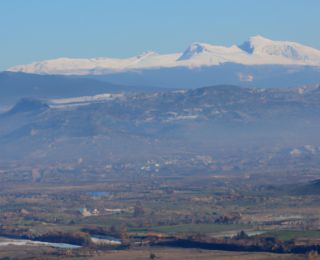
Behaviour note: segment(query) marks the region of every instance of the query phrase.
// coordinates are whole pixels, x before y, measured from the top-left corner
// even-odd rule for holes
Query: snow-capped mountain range
[[[284,41],[274,41],[258,36],[250,38],[242,44],[238,46],[234,45],[230,47],[214,46],[203,43],[194,43],[183,53],[160,55],[154,52],[150,51],[134,57],[126,59],[97,58],[89,59],[75,59],[63,58],[32,63],[27,65],[20,65],[11,68],[7,71],[39,74],[83,75],[91,74],[96,75],[112,74],[115,73],[145,69],[184,67],[191,69],[205,66],[207,67],[224,63],[233,63],[247,65],[303,65],[320,66],[320,51],[311,47],[307,47],[297,43]]]

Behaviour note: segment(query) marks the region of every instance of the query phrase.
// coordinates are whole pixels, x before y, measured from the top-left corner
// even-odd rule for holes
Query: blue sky
[[[239,45],[251,36],[259,35],[274,40],[284,40],[297,42],[320,50],[320,21],[319,16],[320,0],[299,1],[295,0],[260,0],[252,1],[238,0],[234,1],[230,0],[219,1],[207,0],[114,0],[110,1],[106,0],[85,1],[81,0],[14,0],[1,0],[0,7],[0,70],[5,70],[16,65],[63,57],[76,58],[90,58],[99,57],[126,58],[135,56],[149,50],[153,50],[160,54],[183,52],[191,43],[200,42],[224,46]]]

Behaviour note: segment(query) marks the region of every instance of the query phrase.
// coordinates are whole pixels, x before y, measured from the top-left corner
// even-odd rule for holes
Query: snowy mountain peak
[[[285,41],[274,41],[270,40],[258,35],[259,36],[251,37],[246,41],[242,44],[237,47],[250,54],[254,54],[264,56],[270,56],[274,57],[306,62],[309,61],[319,61],[320,57],[320,51],[309,47],[307,47],[297,43]]]
[[[135,57],[138,59],[144,59],[148,57],[156,56],[160,55],[153,51],[148,51],[146,52],[145,52]]]
[[[238,46],[237,47],[246,52],[250,54],[251,54],[254,52],[255,48],[257,48],[260,46],[265,45],[272,44],[273,41],[270,40],[263,37],[259,35],[257,36],[251,37],[246,41],[242,44]]]
[[[251,42],[252,44],[253,45],[257,45],[255,44],[261,45],[270,43],[275,42],[271,40],[263,37],[259,35],[255,36],[253,36],[248,39],[247,41]]]
[[[41,74],[85,75],[90,74],[104,74],[115,73],[132,70],[149,69],[180,67],[187,67],[191,69],[197,67],[219,65],[227,62],[248,65],[263,65],[267,64],[290,65],[303,65],[320,66],[320,51],[297,43],[284,41],[273,41],[258,35],[258,36],[251,37],[242,44],[238,46],[234,45],[230,47],[218,46],[214,46],[209,44],[196,42],[189,46],[184,53],[180,53],[160,55],[152,51],[145,52],[140,55],[126,59],[97,58],[95,59],[73,59],[63,58],[32,63],[27,65],[21,65],[8,69],[8,71]]]
[[[182,55],[177,61],[186,60],[190,59],[194,54],[197,54],[202,53],[206,51],[209,51],[210,47],[212,48],[213,46],[208,44],[202,43],[200,43],[196,42],[186,49],[186,50]]]

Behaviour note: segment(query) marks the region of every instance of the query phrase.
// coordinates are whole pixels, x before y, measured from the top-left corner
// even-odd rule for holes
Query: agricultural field
[[[190,252],[186,249],[180,249],[175,246],[164,245],[165,250],[156,249],[156,245],[151,244],[154,239],[145,240],[146,234],[173,239],[211,243],[223,243],[243,231],[251,238],[247,241],[263,241],[271,238],[291,245],[308,247],[319,244],[320,238],[318,208],[320,198],[318,194],[304,194],[299,191],[306,189],[305,185],[312,187],[319,184],[314,180],[306,184],[262,185],[260,179],[248,180],[246,185],[239,181],[240,177],[230,174],[223,178],[204,174],[193,183],[194,177],[182,176],[178,178],[162,177],[147,178],[143,180],[127,179],[113,179],[102,182],[98,181],[80,182],[76,185],[67,185],[63,182],[24,185],[23,183],[13,182],[1,186],[0,197],[1,204],[0,211],[0,237],[18,237],[32,239],[48,239],[44,241],[71,241],[78,232],[93,235],[102,234],[123,239],[124,243],[130,247],[112,253],[116,246],[103,247],[91,245],[84,251],[73,249],[72,257],[84,257],[88,259],[98,259],[103,256],[108,260],[109,255],[119,255],[119,259],[126,259],[133,249],[132,258],[148,257],[147,251],[155,252],[166,260],[165,252],[180,255],[181,259],[188,254],[191,259],[214,257],[218,259],[230,259],[226,257],[252,257],[252,259],[300,259],[306,253],[293,255],[250,252],[242,253],[240,249],[235,252],[211,251],[201,247]],[[66,250],[44,247],[41,252],[33,246],[34,250],[27,250],[25,256],[34,255],[67,257]],[[9,246],[0,247],[1,255],[8,254]],[[24,255],[17,250],[16,255]]]

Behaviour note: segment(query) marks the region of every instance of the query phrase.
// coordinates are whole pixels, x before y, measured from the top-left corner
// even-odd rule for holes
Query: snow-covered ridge
[[[83,105],[87,105],[92,103],[106,101],[111,101],[116,99],[117,98],[124,98],[124,93],[120,94],[111,94],[107,93],[105,94],[101,94],[93,96],[87,96],[77,97],[58,99],[48,99],[43,101],[50,106],[52,108],[65,108]]]
[[[320,66],[320,51],[316,49],[304,46],[300,44],[292,42],[273,41],[260,36],[256,36],[250,38],[241,45],[228,47],[218,46],[202,43],[194,43],[183,53],[160,55],[154,52],[150,51],[134,57],[126,59],[97,58],[89,59],[73,59],[63,58],[32,63],[27,65],[21,65],[10,68],[8,71],[41,74],[85,75],[88,74],[106,74],[141,69],[146,69],[166,67],[176,67],[181,66],[191,68],[206,66],[218,65],[226,62],[230,62],[247,65],[279,64],[284,65],[305,65]]]

